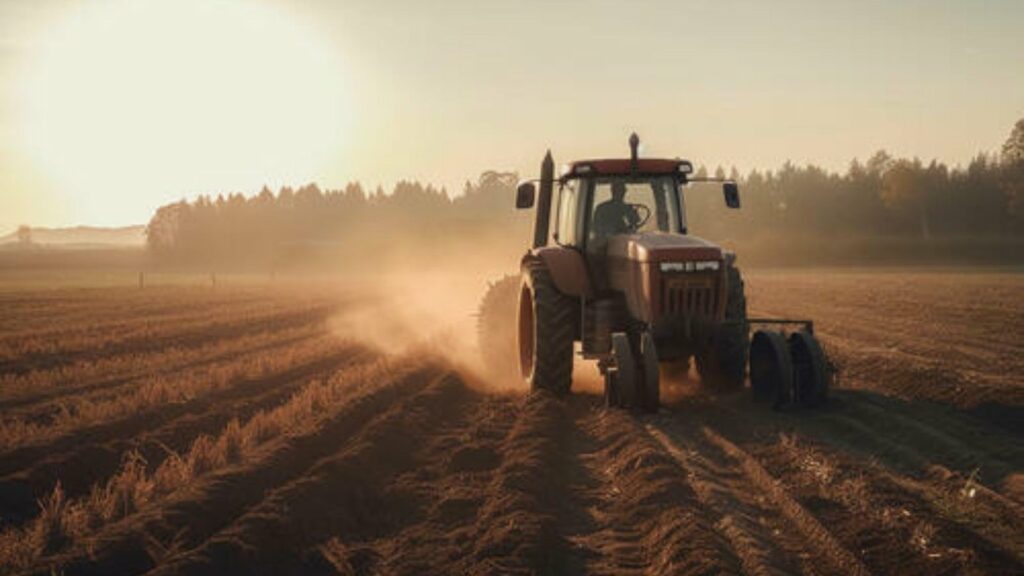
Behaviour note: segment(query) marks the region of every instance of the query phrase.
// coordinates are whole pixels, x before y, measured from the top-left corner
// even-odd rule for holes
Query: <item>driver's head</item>
[[[626,193],[626,186],[624,182],[617,181],[612,183],[612,196],[614,200],[619,202],[623,201]]]

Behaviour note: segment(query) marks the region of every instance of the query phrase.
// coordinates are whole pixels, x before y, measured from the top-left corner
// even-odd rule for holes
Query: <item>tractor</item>
[[[695,182],[720,182],[728,208],[740,208],[739,188],[733,180],[695,176],[692,163],[681,159],[639,158],[639,137],[631,135],[629,158],[572,161],[557,178],[550,150],[542,162],[540,179],[521,182],[516,189],[516,208],[535,210],[532,246],[521,259],[520,273],[491,284],[483,299],[478,316],[479,342],[485,365],[500,374],[514,374],[533,390],[546,390],[560,396],[570,392],[575,355],[596,362],[604,380],[605,405],[652,413],[659,409],[662,370],[687,371],[693,358],[702,381],[713,390],[730,391],[743,388],[749,370],[753,400],[778,408],[819,405],[827,396],[831,370],[809,320],[748,318],[743,279],[734,253],[688,233],[683,190]]]

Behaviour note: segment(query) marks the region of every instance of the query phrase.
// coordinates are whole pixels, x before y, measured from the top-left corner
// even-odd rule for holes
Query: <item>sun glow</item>
[[[95,223],[145,219],[159,203],[187,195],[228,191],[254,191],[263,184],[302,183],[316,178],[326,164],[341,155],[349,121],[349,105],[343,67],[330,43],[285,14],[257,2],[236,0],[117,0],[89,3],[41,33],[42,43],[28,61],[21,79],[20,135],[35,165],[76,209],[78,216]]]

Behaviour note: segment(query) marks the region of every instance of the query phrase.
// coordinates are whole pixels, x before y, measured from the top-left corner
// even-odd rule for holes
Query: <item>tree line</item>
[[[146,229],[148,250],[158,261],[179,264],[216,265],[226,263],[275,265],[296,255],[320,247],[369,246],[382,241],[410,240],[430,234],[445,233],[471,234],[481,229],[505,229],[516,222],[511,212],[512,195],[518,180],[517,173],[486,171],[474,182],[467,181],[462,194],[453,198],[445,189],[410,181],[399,181],[388,194],[380,187],[368,192],[359,182],[350,183],[341,190],[322,190],[314,183],[295,189],[285,187],[275,193],[265,187],[252,197],[236,193],[214,197],[202,196],[191,202],[181,201],[160,207],[152,217]]]
[[[765,238],[898,238],[924,241],[946,238],[1024,238],[1024,119],[1017,122],[999,153],[977,155],[965,166],[950,167],[940,162],[894,157],[880,150],[865,161],[853,160],[844,173],[789,163],[774,171],[752,171],[745,175],[718,167],[714,174],[736,178],[742,190],[743,209],[737,212],[725,211],[720,193],[697,184],[685,192],[689,231],[713,239],[729,238],[741,244]],[[402,180],[388,194],[380,187],[368,192],[358,181],[337,190],[322,190],[314,183],[295,189],[285,187],[275,193],[265,188],[253,197],[237,193],[174,203],[160,207],[147,225],[148,250],[160,262],[212,265],[225,263],[272,264],[312,245],[356,246],[379,239],[436,239],[439,235],[464,236],[503,230],[526,246],[529,215],[514,211],[513,201],[518,175],[512,172],[486,171],[474,182],[466,182],[461,194],[453,196],[446,189]]]

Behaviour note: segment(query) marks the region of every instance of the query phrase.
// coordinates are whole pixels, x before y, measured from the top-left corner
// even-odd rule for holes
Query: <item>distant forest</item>
[[[814,166],[800,167],[788,162],[776,171],[753,171],[745,175],[717,167],[716,176],[730,176],[740,183],[743,206],[740,211],[726,211],[718,188],[697,184],[686,191],[687,217],[691,232],[715,240],[727,240],[741,247],[769,239],[814,240],[822,244],[839,239],[883,238],[924,243],[963,239],[1024,240],[1024,119],[1017,122],[999,154],[979,154],[964,167],[951,168],[941,163],[893,157],[881,150],[865,161],[854,160],[842,175]],[[399,182],[389,194],[379,187],[370,192],[357,182],[338,190],[323,190],[314,184],[274,192],[266,188],[251,198],[237,193],[174,203],[158,208],[147,227],[147,247],[158,262],[185,265],[277,265],[313,246],[351,246],[355,248],[386,240],[428,242],[454,238],[475,239],[477,234],[501,235],[526,247],[531,214],[516,214],[513,204],[518,174],[488,170],[454,197],[444,189],[416,182]]]

